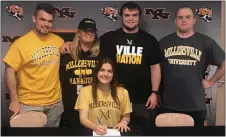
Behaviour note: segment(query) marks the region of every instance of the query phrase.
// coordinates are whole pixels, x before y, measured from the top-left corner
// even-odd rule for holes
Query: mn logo
[[[153,8],[144,8],[144,14],[147,15],[153,15],[150,17],[154,20],[160,20],[161,19],[168,20],[170,15],[172,14],[169,12],[165,12],[165,9],[163,8],[151,9]]]
[[[58,18],[61,19],[69,19],[67,18],[72,19],[74,19],[76,14],[78,13],[76,11],[72,11],[71,8],[72,7],[63,7],[59,8],[61,7],[56,7],[55,10]]]
[[[11,42],[12,43],[19,38],[21,37],[19,36],[13,36],[15,37],[7,36],[2,36],[2,42]]]

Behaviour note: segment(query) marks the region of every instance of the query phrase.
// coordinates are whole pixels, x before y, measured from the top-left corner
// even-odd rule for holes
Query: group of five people
[[[54,8],[52,5],[45,3],[38,4],[32,17],[35,27],[29,32],[17,40],[12,44],[3,60],[6,64],[5,75],[6,83],[10,93],[11,100],[9,109],[14,113],[12,117],[21,112],[26,111],[43,111],[47,116],[48,121],[46,126],[53,127],[85,127],[94,131],[98,134],[105,134],[108,128],[117,128],[121,131],[127,131],[131,130],[136,135],[145,135],[151,127],[155,126],[154,122],[159,104],[159,100],[158,95],[161,94],[161,109],[160,113],[171,112],[176,112],[190,115],[194,120],[196,126],[203,126],[206,114],[205,97],[205,89],[213,86],[224,74],[224,67],[225,53],[214,40],[209,37],[194,31],[193,27],[196,21],[195,14],[191,7],[185,6],[178,8],[175,15],[176,32],[162,38],[159,42],[154,36],[138,27],[142,11],[141,7],[137,4],[133,2],[127,2],[120,8],[120,15],[122,18],[122,27],[114,31],[110,31],[98,38],[96,24],[94,20],[89,18],[85,18],[79,22],[77,31],[73,40],[65,43],[63,39],[51,32],[52,25],[54,20]],[[217,70],[209,80],[205,79],[205,71],[209,64],[217,66]]]

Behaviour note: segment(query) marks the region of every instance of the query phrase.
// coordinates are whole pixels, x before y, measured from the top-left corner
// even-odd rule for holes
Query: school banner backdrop
[[[141,2],[135,1],[141,6],[143,11],[140,22],[140,28],[141,28],[152,34],[159,40],[163,37],[176,31],[175,22],[175,13],[178,8],[184,5],[190,6],[195,11],[195,15],[197,19],[197,22],[195,26],[195,30],[212,38],[220,45],[220,33],[221,11],[221,1],[201,1],[197,2],[193,1],[173,1],[143,1]],[[124,2],[122,1],[90,1],[92,2],[84,1],[49,1],[48,3],[52,4],[56,10],[54,25],[54,30],[67,41],[72,40],[74,34],[76,30],[77,26],[81,19],[88,17],[93,19],[97,22],[98,36],[100,36],[110,30],[114,30],[122,26],[121,19],[119,12],[120,8]],[[45,1],[35,1],[31,2],[27,1],[3,1],[1,4],[1,32],[2,36],[1,49],[1,59],[4,57],[12,42],[29,31],[33,28],[32,16],[37,4]],[[9,126],[8,121],[11,114],[8,108],[9,106],[9,95],[4,80],[4,74],[5,64],[1,61],[1,98],[2,126]],[[207,116],[208,123],[211,125],[215,125],[216,107],[216,85],[213,88],[206,90]],[[206,76],[209,77],[215,71],[215,67],[210,67],[207,71]],[[69,34],[63,32],[70,32]]]

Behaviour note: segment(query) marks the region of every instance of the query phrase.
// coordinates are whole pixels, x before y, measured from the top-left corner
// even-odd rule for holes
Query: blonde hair
[[[79,58],[79,53],[81,52],[80,45],[80,41],[78,35],[78,34],[82,31],[78,29],[78,31],[76,33],[74,38],[72,42],[72,46],[70,52],[70,54],[74,60],[78,60]],[[95,57],[99,54],[100,50],[99,51],[100,44],[99,40],[97,36],[97,33],[95,33],[95,39],[90,49],[89,50],[90,54],[91,53],[90,57]]]

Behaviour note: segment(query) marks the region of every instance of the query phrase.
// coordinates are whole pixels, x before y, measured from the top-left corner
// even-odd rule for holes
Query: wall
[[[212,8],[213,16],[212,20],[208,23],[197,15],[197,22],[195,26],[196,31],[207,35],[214,39],[220,44],[220,40],[221,4],[220,2],[203,2],[205,1],[195,2],[191,1],[187,2],[176,2],[164,1],[154,2],[147,1],[143,2],[137,2],[143,9],[148,8],[147,12],[151,14],[142,14],[141,23],[140,27],[144,29],[148,32],[154,35],[158,40],[170,33],[175,32],[174,15],[177,8],[183,5],[187,5],[191,7],[195,10],[204,7]],[[118,20],[114,21],[108,18],[103,14],[101,9],[107,6],[112,6],[119,9],[124,2],[120,1],[115,2],[113,1],[109,2],[105,1],[99,2],[76,2],[68,1],[62,2],[58,1],[56,2],[52,1],[48,3],[52,4],[57,8],[58,6],[58,14],[56,14],[56,19],[54,23],[54,29],[76,29],[79,22],[82,18],[87,17],[93,18],[97,22],[98,34],[99,36],[109,30],[113,30],[121,26],[121,19],[118,15]],[[30,2],[26,1],[22,2],[18,1],[14,2],[10,1],[6,1],[1,4],[2,35],[1,52],[1,59],[5,56],[6,52],[8,49],[11,41],[13,41],[15,37],[23,35],[27,32],[33,27],[33,23],[31,17],[38,2]],[[5,64],[1,63],[1,79],[2,77],[1,86],[1,91],[2,115],[3,125],[7,127],[7,122],[10,114],[8,108],[9,101],[7,98],[7,94],[8,92],[5,86],[3,77]],[[211,124],[215,123],[215,108],[216,98],[215,89],[213,88],[207,91],[207,96],[209,103],[208,112],[209,110],[208,117]],[[23,6],[23,18],[19,20],[8,13],[6,7],[12,4]]]

